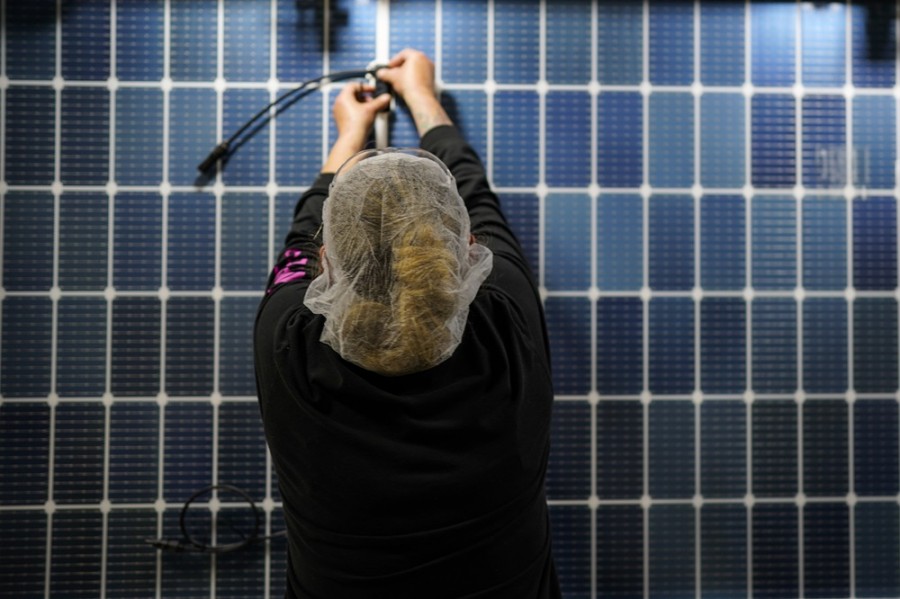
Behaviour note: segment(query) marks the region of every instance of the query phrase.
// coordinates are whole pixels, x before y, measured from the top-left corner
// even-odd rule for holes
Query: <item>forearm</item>
[[[340,135],[334,144],[321,170],[322,173],[334,173],[352,156],[364,148],[366,141],[366,137],[365,132],[351,132]]]
[[[405,100],[417,129],[419,136],[422,137],[429,131],[437,126],[453,124],[451,120],[435,95],[425,93],[405,98]]]

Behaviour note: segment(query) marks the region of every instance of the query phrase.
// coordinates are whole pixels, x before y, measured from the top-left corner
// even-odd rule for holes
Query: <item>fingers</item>
[[[391,101],[391,95],[388,93],[384,93],[372,99],[367,103],[369,108],[373,111],[377,113],[388,109]]]
[[[411,55],[421,53],[415,49],[409,48],[405,48],[392,57],[388,63],[388,67],[394,67],[402,65],[405,60],[411,56]]]

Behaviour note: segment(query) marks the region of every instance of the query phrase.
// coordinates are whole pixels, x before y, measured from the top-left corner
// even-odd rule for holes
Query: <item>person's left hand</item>
[[[371,97],[372,85],[352,83],[345,85],[336,98],[333,107],[333,114],[338,132],[338,136],[322,168],[323,173],[333,173],[352,155],[363,149],[378,112],[387,109],[391,99],[390,94],[385,93],[375,98]]]
[[[333,114],[339,137],[351,137],[363,143],[373,125],[378,113],[388,108],[391,99],[390,94],[385,93],[373,98],[371,94],[374,90],[373,85],[352,83],[345,85],[334,101]]]

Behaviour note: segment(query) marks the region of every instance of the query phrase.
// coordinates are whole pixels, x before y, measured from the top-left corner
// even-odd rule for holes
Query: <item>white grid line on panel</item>
[[[744,161],[745,235],[745,262],[746,288],[753,294],[752,274],[753,270],[752,251],[752,210],[753,202],[752,179],[752,96],[753,92],[752,77],[752,17],[750,0],[744,0],[744,81],[743,88],[744,106],[745,154]],[[746,555],[745,574],[747,582],[747,597],[753,597],[753,512],[751,501],[753,494],[753,404],[756,398],[752,392],[753,385],[752,352],[753,337],[752,320],[752,305],[754,300],[746,302],[746,379],[748,391],[745,395],[745,421],[746,517],[746,538],[745,549]]]
[[[163,0],[163,76],[161,84],[163,97],[163,125],[161,189],[162,206],[161,273],[161,292],[164,296],[168,294],[168,245],[169,201],[172,190],[169,177],[170,159],[169,147],[171,131],[171,92],[172,88],[171,69],[171,55],[172,39],[171,35],[172,17],[171,0]],[[166,396],[165,365],[166,337],[165,337],[167,314],[161,313],[160,361],[162,366],[160,376],[160,391],[156,399],[159,415],[157,470],[157,499],[153,506],[157,515],[156,528],[157,538],[161,538],[164,531],[164,514],[165,508],[164,493]],[[155,599],[162,599],[162,551],[157,551],[155,567]],[[163,301],[163,305],[167,306],[167,301]]]
[[[796,110],[796,152],[797,200],[801,205],[798,209],[798,223],[801,219],[799,216],[803,200],[803,178],[804,174],[803,163],[803,104],[802,100],[803,80],[803,59],[802,46],[803,40],[802,13],[803,7],[799,0],[796,4],[795,35],[794,45],[795,59],[795,72],[796,90],[795,94]],[[796,405],[797,415],[797,445],[796,449],[797,469],[798,508],[797,513],[798,588],[798,597],[803,597],[805,588],[805,576],[804,511],[802,503],[803,494],[803,441],[803,395],[798,395],[799,400]],[[798,245],[802,247],[802,237],[798,237]],[[802,261],[798,260],[798,265],[802,265]],[[804,389],[801,385],[797,389]]]
[[[846,396],[847,422],[848,512],[848,583],[851,594],[856,589],[856,549],[854,461],[854,415],[853,404],[855,400],[854,387],[854,358],[853,353],[854,339],[853,316],[854,309],[853,246],[853,214],[854,188],[857,182],[853,174],[855,161],[853,115],[854,111],[853,80],[853,52],[852,3],[848,1],[844,6],[845,14],[845,56],[845,119],[846,123],[845,136],[846,172],[845,191],[847,203],[847,241],[848,335],[848,392]]]
[[[498,87],[495,77],[496,9],[494,0],[487,0],[487,67],[485,88],[486,100],[486,156],[483,157],[486,174],[489,182],[493,180],[494,148],[494,111],[495,93]]]
[[[258,399],[254,396],[230,396],[217,398],[211,395],[179,396],[161,398],[157,396],[92,397],[88,396],[57,397],[51,401],[55,405],[70,403],[99,402],[110,401],[114,404],[137,403],[195,403],[208,404],[212,401],[223,403],[255,403]],[[563,401],[598,403],[609,401],[661,402],[670,401],[695,401],[693,394],[645,394],[636,395],[602,394],[595,398],[590,395],[556,395],[554,400]],[[755,394],[752,401],[748,401],[745,393],[707,394],[703,400],[724,400],[752,404],[763,403],[769,401],[797,401],[796,394],[785,393]],[[894,393],[853,393],[854,401],[870,400],[887,401],[897,401]],[[51,404],[47,397],[34,396],[32,397],[7,397],[3,399],[4,403],[13,404]],[[805,393],[803,402],[833,400],[842,394],[824,393]]]
[[[590,513],[590,592],[592,597],[596,596],[598,588],[597,562],[598,552],[597,509],[600,503],[599,499],[597,474],[598,468],[598,445],[597,434],[599,393],[597,389],[597,340],[598,336],[597,305],[599,298],[595,293],[599,288],[598,231],[599,194],[598,175],[597,171],[598,151],[599,113],[598,102],[600,87],[598,72],[599,23],[598,4],[595,0],[591,2],[590,47],[591,61],[590,65],[591,83],[589,87],[590,97],[590,147],[591,161],[590,187],[591,209],[591,294],[593,299],[591,310],[591,392],[589,397],[590,407],[590,495],[588,504]]]
[[[109,0],[109,33],[110,37],[109,56],[109,75],[108,82],[109,96],[108,183],[106,193],[108,205],[107,228],[107,289],[114,290],[115,215],[116,203],[115,181],[117,172],[116,151],[116,106],[117,94],[116,89],[117,23],[116,0]],[[111,400],[103,401],[104,411],[104,427],[103,448],[101,522],[101,561],[100,598],[105,599],[106,593],[106,579],[108,563],[109,497],[109,477],[111,414]],[[111,323],[112,301],[107,301],[107,343],[105,376],[109,379],[111,368]],[[107,386],[106,392],[111,392]]]
[[[728,188],[700,187],[701,194],[715,194],[738,195],[750,193],[756,196],[785,196],[794,194],[794,188],[747,188],[747,186]],[[545,192],[553,194],[579,194],[590,195],[595,192],[601,195],[627,193],[636,194],[644,192],[643,186],[638,188],[618,187],[565,187],[547,186]],[[187,185],[163,185],[116,185],[116,192],[183,193],[198,192],[198,187]],[[307,186],[277,185],[273,188],[266,185],[230,185],[224,188],[231,193],[267,193],[272,189],[277,193],[293,193],[298,195],[307,190]],[[108,185],[59,185],[59,193],[80,192],[108,193]],[[676,188],[649,187],[645,190],[652,195],[682,195],[693,194],[697,187]],[[16,185],[7,185],[7,192],[54,192],[55,187],[51,185]],[[838,200],[846,200],[847,192],[845,188],[816,188],[814,196],[832,198]],[[529,187],[502,187],[492,187],[498,193],[536,193],[540,190],[539,186]],[[895,188],[853,188],[850,193],[855,194],[864,191],[870,195],[894,195]],[[214,188],[202,188],[208,193],[214,193]]]
[[[649,599],[650,589],[649,558],[649,511],[650,507],[649,464],[650,445],[649,422],[650,393],[649,388],[649,314],[650,310],[649,281],[649,208],[650,192],[649,169],[649,98],[650,94],[649,59],[650,48],[649,33],[650,25],[649,0],[643,0],[642,13],[642,82],[640,89],[642,96],[642,187],[641,191],[643,208],[643,263],[644,285],[642,296],[643,300],[643,344],[644,390],[642,394],[642,466],[643,494],[641,502],[642,512],[642,587],[644,599]]]
[[[275,117],[277,111],[274,107],[270,112],[269,165],[268,202],[268,214],[267,233],[268,239],[267,264],[269,273],[274,266],[276,239],[275,240],[277,204],[276,166],[277,146],[277,123]],[[278,95],[277,43],[278,39],[278,0],[270,0],[270,44],[269,67],[270,101],[274,101]],[[264,534],[268,537],[272,532],[272,458],[267,443],[265,447],[264,508]],[[272,550],[271,543],[266,542],[263,569],[263,591],[264,599],[271,598],[272,569]]]
[[[693,126],[694,139],[693,148],[694,167],[692,197],[693,195],[694,225],[693,239],[694,245],[694,290],[696,296],[702,294],[701,287],[702,258],[701,235],[701,203],[702,199],[701,184],[702,139],[701,134],[701,71],[700,67],[701,17],[699,0],[694,0],[692,8],[693,12],[693,61],[692,96],[694,121]],[[702,493],[701,483],[702,463],[701,440],[701,403],[703,399],[701,363],[701,300],[697,298],[694,302],[695,322],[694,341],[695,363],[695,389],[692,406],[694,421],[694,491],[695,495],[694,508],[694,580],[696,597],[701,597],[702,589],[701,561],[702,553],[701,521]]]
[[[54,234],[52,292],[59,289],[60,218],[61,210],[61,161],[62,75],[62,0],[56,0],[55,43],[55,67],[54,88],[55,92],[54,113]],[[56,314],[57,302],[52,302],[51,345],[51,388],[48,400],[50,415],[48,453],[48,487],[46,507],[47,511],[47,535],[45,561],[45,599],[50,599],[50,589],[52,565],[53,515],[55,504],[53,499],[55,460],[56,402],[56,331],[57,327]]]
[[[785,497],[685,498],[665,498],[603,499],[598,501],[599,506],[631,506],[635,507],[647,505],[651,507],[666,506],[696,506],[699,501],[703,506],[722,505],[747,505],[749,501],[754,505],[798,505],[798,497]],[[859,504],[897,503],[899,499],[897,495],[854,497],[840,495],[808,497],[803,499],[803,503],[808,504],[833,505],[838,504],[850,507]],[[66,503],[53,506],[53,512],[99,511],[106,509],[100,501],[93,503]],[[152,510],[158,507],[157,502],[124,502],[110,505],[109,512],[120,512],[130,510]],[[0,505],[0,513],[35,512],[46,512],[47,506],[40,504],[29,504],[25,505]],[[586,499],[548,499],[547,504],[551,506],[569,506],[590,507],[594,500]],[[232,502],[219,500],[211,505],[225,509],[247,507],[246,502]],[[192,507],[210,507],[210,500],[192,502]],[[273,502],[273,509],[283,508],[283,502]]]
[[[223,238],[224,185],[223,180],[222,164],[220,160],[215,186],[215,286],[213,292],[214,314],[213,375],[213,391],[210,401],[212,409],[211,467],[210,478],[212,486],[218,484],[219,431],[219,401],[220,395],[219,380],[221,369],[220,361],[221,357],[222,297],[222,267],[221,252],[224,245]],[[217,117],[216,140],[224,139],[224,103],[225,87],[219,83],[225,81],[224,65],[225,43],[225,0],[218,0],[217,9],[217,34],[216,38],[217,70]],[[217,568],[217,556],[213,554],[209,557],[210,567],[210,599],[216,599]],[[212,510],[210,522],[210,532],[211,542],[215,544],[217,537],[217,512]],[[215,489],[212,493],[212,499],[218,502],[218,495]]]
[[[545,158],[546,154],[546,96],[548,85],[546,77],[547,63],[547,0],[540,0],[539,7],[539,80],[536,88],[538,95],[538,183],[536,192],[538,197],[538,282],[542,298],[546,298],[546,252],[545,248],[546,240],[546,227],[545,223],[547,194]]]

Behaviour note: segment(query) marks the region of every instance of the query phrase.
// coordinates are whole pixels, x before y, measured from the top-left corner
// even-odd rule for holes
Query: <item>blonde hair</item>
[[[481,245],[474,253],[470,250],[468,213],[445,166],[436,159],[390,152],[356,163],[349,172],[337,177],[325,206],[326,274],[312,282],[305,301],[312,311],[327,315],[321,340],[335,348],[344,358],[376,373],[393,376],[429,369],[447,358],[460,342],[470,302],[490,270],[491,253]],[[472,271],[473,258],[479,267]]]

